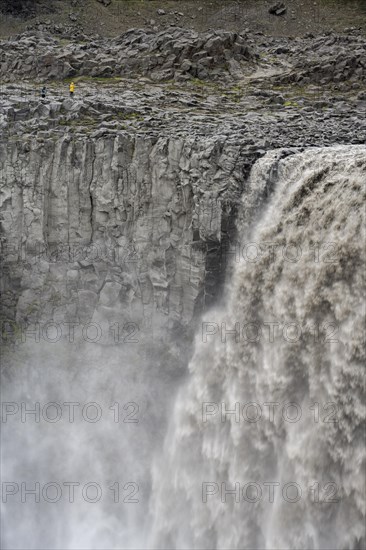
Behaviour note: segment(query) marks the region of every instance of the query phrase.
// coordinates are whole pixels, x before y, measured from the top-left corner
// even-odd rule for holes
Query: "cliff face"
[[[264,39],[246,34],[215,32],[201,34],[176,28],[158,33],[134,30],[112,40],[64,41],[44,33],[31,33],[0,43],[0,72],[7,80],[26,79],[22,82],[3,84],[0,105],[0,167],[2,178],[0,213],[4,262],[2,319],[17,324],[55,322],[136,323],[154,337],[161,332],[191,328],[191,321],[217,298],[225,273],[230,243],[234,237],[235,214],[239,198],[245,193],[247,176],[254,161],[269,150],[284,147],[328,146],[337,143],[362,143],[365,138],[364,51],[366,42],[359,36],[317,38],[311,60],[305,60],[313,41]],[[69,82],[51,81],[60,68],[59,76],[79,75],[74,98],[66,98]],[[31,78],[48,78],[46,98],[39,98],[39,84]],[[103,70],[114,58],[113,72]],[[347,48],[354,49],[353,63]],[[122,80],[118,75],[127,73],[130,78]],[[97,74],[115,78],[94,78]],[[59,67],[72,67],[68,73]],[[329,66],[328,59],[339,60]]]
[[[230,232],[229,215],[240,193],[240,181],[243,177],[243,163],[238,150],[218,138],[211,138],[200,142],[192,138],[168,138],[152,139],[145,135],[117,135],[98,139],[64,137],[42,143],[36,137],[26,142],[14,141],[2,149],[2,173],[5,177],[5,185],[2,191],[3,207],[2,221],[7,231],[5,251],[9,270],[4,299],[11,320],[15,308],[17,322],[42,320],[87,322],[108,319],[113,322],[131,321],[155,330],[172,328],[176,322],[186,325],[191,321],[195,310],[210,300],[214,293],[213,283],[222,275],[220,264],[220,248]]]

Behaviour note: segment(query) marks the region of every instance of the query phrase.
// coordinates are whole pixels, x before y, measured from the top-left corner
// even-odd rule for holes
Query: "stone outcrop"
[[[312,83],[322,87],[331,83],[347,82],[349,87],[358,82],[366,83],[366,41],[361,37],[347,35],[343,36],[329,33],[326,37],[314,37],[310,35],[306,41],[298,40],[287,51],[293,68],[290,73],[278,78],[278,82],[295,82],[301,85]],[[280,47],[279,54],[283,52]]]
[[[366,79],[366,40],[358,35],[339,35],[330,33],[315,38],[311,35],[300,38],[265,38],[259,32],[254,35],[247,32],[236,33],[216,30],[201,33],[177,27],[173,27],[156,32],[148,29],[132,29],[116,38],[106,39],[99,36],[85,36],[73,28],[69,34],[54,26],[49,25],[50,32],[32,31],[0,42],[0,76],[5,81],[13,81],[20,78],[43,80],[56,80],[83,76],[103,78],[137,76],[148,77],[156,82],[174,80],[186,81],[192,78],[228,82],[242,79],[254,74],[258,71],[273,75],[277,83],[297,83],[302,86],[311,83],[319,86],[341,82],[364,83]]]
[[[10,80],[24,76],[28,78],[56,79],[86,75],[94,77],[102,77],[125,76],[134,73],[150,77],[154,80],[168,80],[183,74],[203,79],[210,77],[219,78],[231,73],[229,67],[233,64],[244,72],[249,63],[257,58],[246,35],[231,32],[217,31],[198,33],[184,29],[174,27],[157,33],[149,30],[133,29],[114,39],[106,39],[96,38],[83,44],[74,41],[63,45],[53,36],[34,32],[30,32],[0,43],[0,73],[3,78]]]

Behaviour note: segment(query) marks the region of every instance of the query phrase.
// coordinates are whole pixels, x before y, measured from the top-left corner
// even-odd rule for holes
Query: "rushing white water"
[[[272,152],[255,164],[243,197],[238,224],[238,242],[233,244],[233,270],[222,306],[207,313],[195,341],[195,350],[186,381],[173,402],[178,378],[162,354],[160,365],[142,355],[138,346],[71,345],[67,343],[22,345],[4,371],[2,401],[44,405],[50,402],[62,404],[62,418],[54,424],[41,415],[38,423],[30,414],[23,424],[20,411],[9,415],[3,426],[2,481],[19,483],[19,491],[3,502],[2,548],[93,548],[340,549],[358,549],[364,546],[364,478],[363,333],[364,198],[366,175],[366,148],[351,147]],[[103,413],[99,422],[91,422],[80,414],[83,404],[97,401]],[[30,495],[21,503],[21,482],[40,483],[40,503]],[[102,498],[93,504],[93,489],[82,499],[81,490],[90,481],[101,485]],[[42,490],[49,481],[60,485],[64,493],[58,502],[50,502],[56,493],[51,488],[45,499]],[[242,488],[252,481],[264,492],[256,503],[250,489],[244,500]],[[282,497],[286,483],[294,483],[303,490],[300,500],[292,502],[294,485]],[[131,402],[138,404],[137,423],[122,421],[135,410],[122,407]],[[138,485],[137,503],[127,501],[135,486],[124,487],[130,482]],[[240,495],[222,495],[222,482],[227,490],[239,485]],[[72,503],[66,483],[79,482]],[[220,414],[223,407],[234,409],[238,402],[241,414]],[[69,402],[77,403],[74,422],[70,422]],[[120,482],[120,499],[116,504],[112,485]],[[120,421],[116,423],[113,403],[120,403]],[[224,333],[239,324],[239,336]],[[274,497],[270,500],[268,483],[273,483]],[[49,420],[57,411],[52,408],[45,413]],[[93,418],[95,411],[92,407],[85,416]],[[299,422],[290,421],[301,410]],[[289,402],[297,404],[287,409],[282,407]],[[260,411],[258,421],[248,422]],[[335,490],[338,502],[331,502]],[[256,403],[244,409],[243,404]]]
[[[365,543],[364,474],[365,457],[364,430],[363,272],[365,257],[364,208],[366,173],[366,151],[364,147],[339,147],[328,149],[313,149],[281,159],[281,152],[270,153],[254,167],[248,189],[243,198],[238,234],[241,253],[236,263],[225,306],[206,315],[201,334],[197,335],[195,353],[189,367],[190,379],[178,395],[164,447],[163,457],[155,469],[152,507],[154,520],[152,542],[154,546],[167,548],[344,549],[363,548]],[[265,186],[274,189],[265,209],[251,216]],[[220,415],[222,408],[235,410],[235,403],[240,404],[240,417],[233,414]],[[240,324],[240,336],[224,335],[223,329],[233,330],[236,322]],[[240,493],[225,496],[223,489],[235,489]],[[243,412],[242,404],[256,402]],[[275,403],[272,417],[267,403]],[[270,482],[276,483],[270,499]],[[290,402],[297,405],[283,409]],[[202,410],[210,413],[203,418]]]

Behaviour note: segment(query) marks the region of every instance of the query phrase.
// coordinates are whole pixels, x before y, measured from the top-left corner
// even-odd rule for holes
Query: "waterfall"
[[[2,399],[6,403],[2,426],[2,474],[8,488],[7,500],[3,501],[3,548],[49,548],[88,549],[123,548],[226,549],[324,549],[355,550],[364,547],[364,429],[363,268],[365,260],[364,209],[366,170],[366,149],[361,146],[340,146],[327,149],[283,149],[270,152],[254,164],[239,205],[236,237],[223,252],[229,265],[224,294],[217,305],[204,314],[197,331],[187,375],[182,375],[180,351],[162,337],[159,355],[148,342],[101,345],[82,341],[34,342],[34,334],[12,354],[7,350]],[[37,402],[42,412],[31,413],[22,421],[20,403],[34,410]],[[34,492],[21,501],[21,482]],[[70,483],[77,483],[74,499],[70,499]],[[70,404],[75,403],[75,421],[70,420]],[[40,484],[40,500],[35,501],[35,483]],[[102,414],[99,422],[94,421],[99,409]],[[116,482],[121,492],[116,501]],[[58,487],[63,497],[56,501]],[[116,402],[120,412],[116,423]]]
[[[365,213],[366,149],[361,146],[341,146],[327,149],[310,148],[304,151],[277,151],[269,153],[254,166],[241,201],[237,240],[229,250],[233,272],[227,288],[224,304],[206,313],[196,338],[194,354],[189,366],[189,379],[179,391],[171,415],[162,453],[154,463],[151,511],[153,524],[150,543],[154,548],[281,549],[359,549],[365,545],[364,473],[365,459],[364,436],[364,311]]]

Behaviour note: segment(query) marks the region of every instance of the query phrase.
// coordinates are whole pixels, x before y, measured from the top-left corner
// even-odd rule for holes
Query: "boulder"
[[[284,3],[282,2],[280,2],[276,4],[269,8],[269,13],[274,15],[279,16],[283,15],[286,13],[287,9]]]

